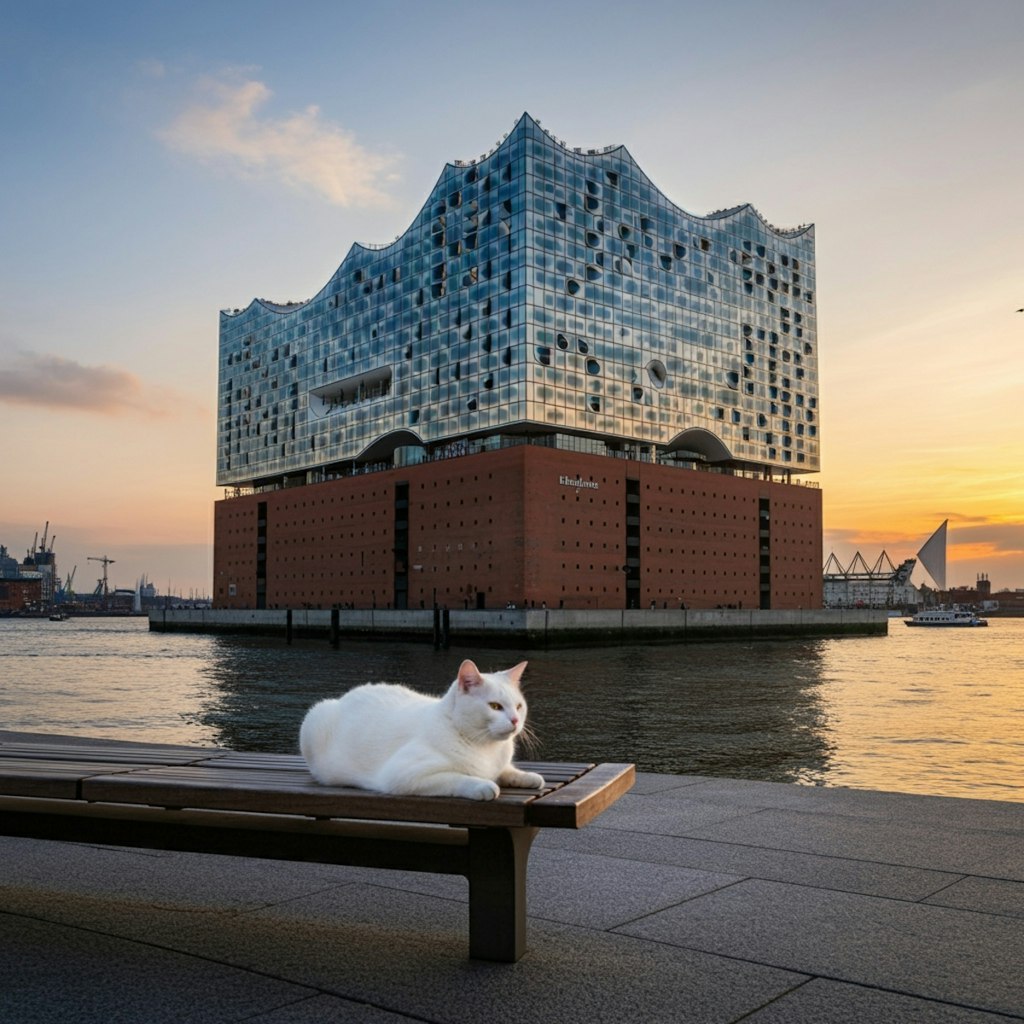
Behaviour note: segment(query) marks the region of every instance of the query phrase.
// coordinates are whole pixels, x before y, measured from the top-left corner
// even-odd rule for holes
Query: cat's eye
[[[516,705],[516,710],[522,710],[523,706],[521,702]]]
[[[499,703],[495,702],[489,702],[489,707],[494,710],[499,711],[503,710],[503,706]]]

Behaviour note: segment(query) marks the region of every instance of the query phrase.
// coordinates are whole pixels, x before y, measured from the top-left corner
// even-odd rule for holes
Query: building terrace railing
[[[693,458],[672,458],[671,454],[652,452],[650,446],[638,445],[623,449],[602,448],[575,437],[580,444],[573,446],[558,443],[560,439],[569,435],[496,435],[483,438],[457,440],[439,444],[423,452],[422,457],[412,464],[426,464],[524,445],[547,447],[568,451],[663,465],[685,470],[729,475],[750,479],[766,479],[772,482],[817,489],[821,485],[816,481],[794,478],[786,469],[780,477],[773,476],[771,467],[731,464],[723,465],[709,464],[695,454]],[[236,498],[400,468],[392,461],[378,461],[359,463],[354,461],[305,471],[304,476],[290,474],[261,484],[227,487],[224,491],[224,499]]]

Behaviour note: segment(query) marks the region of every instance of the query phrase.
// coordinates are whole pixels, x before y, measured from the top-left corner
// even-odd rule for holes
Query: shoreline
[[[392,640],[427,643],[447,647],[452,644],[498,647],[574,647],[636,643],[681,643],[714,641],[887,635],[889,616],[886,610],[860,609],[826,610],[657,609],[641,610],[497,609],[421,609],[417,610],[361,609],[306,610],[160,609],[149,612],[149,629],[154,632],[242,634],[307,639],[387,641]]]

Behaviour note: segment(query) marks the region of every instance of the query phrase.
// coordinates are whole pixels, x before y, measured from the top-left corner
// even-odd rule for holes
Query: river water
[[[1007,800],[1024,801],[1024,619],[991,619],[988,629],[913,630],[891,619],[887,637],[498,652],[455,649],[436,653],[429,645],[353,643],[336,650],[323,643],[149,632],[144,617],[64,621],[0,619],[0,728],[156,742],[230,746],[235,749],[294,752],[299,721],[310,703],[368,681],[400,682],[438,694],[451,682],[463,657],[473,657],[484,672],[529,659],[525,680],[535,741],[529,755],[542,759],[633,761],[643,770]]]

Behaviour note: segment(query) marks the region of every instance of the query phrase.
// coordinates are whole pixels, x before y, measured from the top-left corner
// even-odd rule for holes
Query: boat
[[[65,621],[69,616],[65,612],[61,611],[56,611],[49,614],[49,621]]]
[[[910,619],[906,620],[906,626],[949,627],[981,627],[989,625],[987,620],[979,617],[972,611],[958,608],[951,609],[931,609],[920,612]]]

